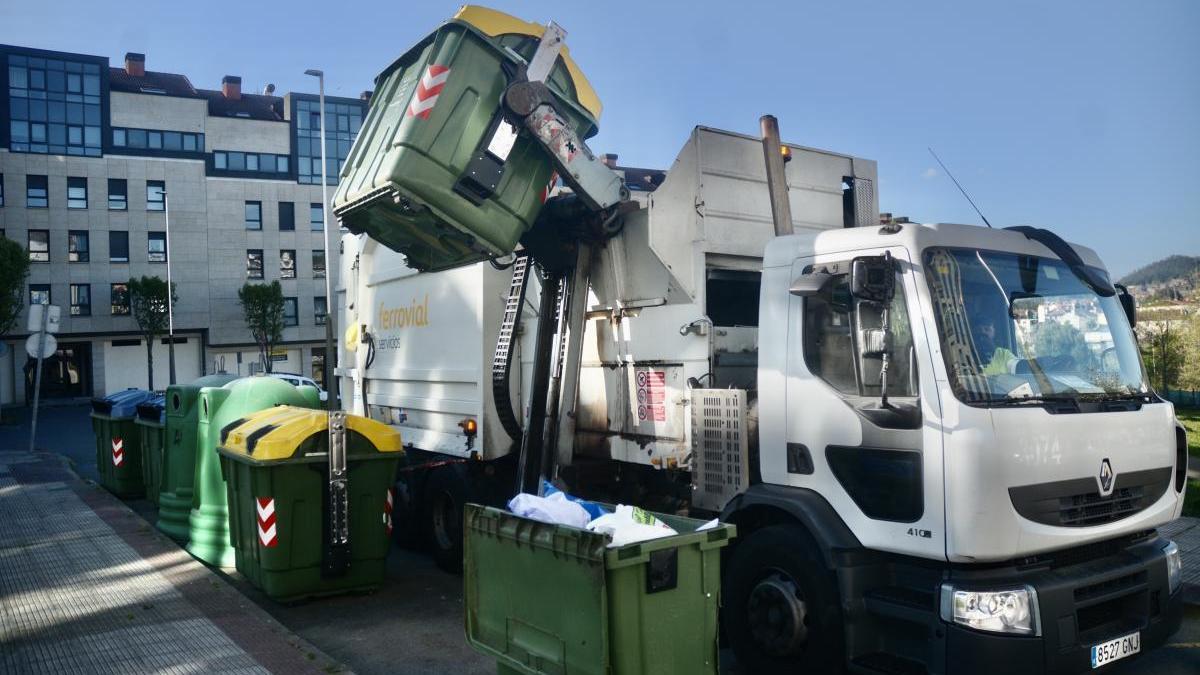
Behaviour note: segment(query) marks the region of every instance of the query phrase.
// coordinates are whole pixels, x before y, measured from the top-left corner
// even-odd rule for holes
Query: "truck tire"
[[[722,624],[726,636],[739,662],[750,673],[800,672],[807,673],[841,672],[844,658],[841,613],[835,577],[825,566],[808,533],[799,525],[774,525],[755,532],[733,550],[723,581]]]
[[[414,498],[414,491],[407,480],[399,480],[394,485],[394,499],[392,519],[393,523],[393,540],[400,546],[407,549],[414,550],[423,548],[424,541],[422,536],[423,532],[416,502]]]
[[[463,507],[467,500],[468,488],[465,478],[451,466],[433,470],[426,484],[423,498],[425,533],[432,557],[440,569],[455,574],[461,574],[463,550]]]

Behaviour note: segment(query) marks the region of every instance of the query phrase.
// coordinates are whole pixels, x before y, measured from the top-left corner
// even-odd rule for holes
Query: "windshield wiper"
[[[1036,405],[1041,405],[1057,403],[1062,404],[1070,404],[1077,407],[1079,402],[1077,397],[1056,395],[1037,395],[1018,398],[1012,398],[994,399],[989,401],[988,405],[992,407],[1013,407],[1033,404]]]

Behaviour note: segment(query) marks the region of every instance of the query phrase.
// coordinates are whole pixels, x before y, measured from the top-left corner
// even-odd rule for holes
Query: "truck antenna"
[[[942,168],[967,200],[976,211],[986,225],[990,228],[992,228],[990,223],[966,191],[936,154],[931,147],[927,147],[928,150]]]

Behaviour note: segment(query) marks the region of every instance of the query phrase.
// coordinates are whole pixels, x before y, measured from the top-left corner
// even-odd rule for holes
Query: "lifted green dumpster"
[[[187,550],[195,557],[211,565],[225,567],[235,567],[235,553],[230,541],[226,488],[221,472],[220,459],[217,451],[224,428],[236,426],[253,413],[280,405],[319,408],[319,393],[315,387],[297,387],[274,377],[258,376],[238,379],[222,387],[205,387],[200,390],[194,490],[189,525]]]
[[[137,406],[137,416],[134,422],[140,434],[142,454],[142,475],[146,499],[158,505],[161,485],[161,473],[164,444],[164,429],[165,425],[164,396],[159,394]]]
[[[283,406],[260,411],[226,428],[219,451],[228,493],[230,528],[238,571],[273,599],[281,601],[377,588],[384,580],[385,560],[390,542],[392,487],[401,450],[400,433],[384,424],[359,416],[345,415],[349,555],[342,566],[335,565],[327,547],[332,522],[329,504],[328,411]]]
[[[334,200],[334,213],[351,232],[363,233],[406,256],[410,267],[423,271],[447,268],[511,253],[522,234],[531,228],[543,204],[554,169],[548,154],[528,132],[518,132],[502,120],[500,100],[517,73],[533,56],[545,28],[484,7],[467,6],[379,74],[368,114],[344,166]],[[565,49],[545,81],[555,99],[555,107],[581,140],[595,134],[601,105],[594,91]]]
[[[464,594],[467,639],[475,649],[496,658],[501,673],[627,675],[718,673],[717,638],[721,551],[736,534],[735,526],[724,524],[697,532],[703,521],[661,514],[653,514],[680,534],[609,549],[606,535],[524,518],[499,509],[470,504],[465,507]]]
[[[135,423],[137,406],[154,396],[153,392],[131,388],[101,398],[93,399],[91,416],[95,441],[97,468],[101,485],[110,492],[121,498],[131,498],[143,495],[145,489],[142,477],[141,435]]]
[[[199,392],[204,387],[221,387],[236,379],[237,375],[220,373],[201,377],[188,384],[170,385],[165,394],[166,419],[161,486],[157,528],[180,544],[187,544],[189,535],[189,522],[194,488],[196,445],[198,433],[199,411]]]

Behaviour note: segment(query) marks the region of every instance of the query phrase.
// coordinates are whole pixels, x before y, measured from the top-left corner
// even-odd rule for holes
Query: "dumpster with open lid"
[[[656,517],[677,531],[677,535],[610,548],[607,535],[528,519],[500,509],[469,504],[465,507],[464,592],[466,636],[474,648],[497,659],[500,672],[597,674],[718,673],[717,638],[721,551],[737,533],[728,523],[697,531],[703,521],[655,513]]]
[[[329,412],[283,406],[257,412],[226,428],[219,451],[228,494],[231,533],[238,571],[273,599],[282,600],[377,588],[382,582],[390,539],[392,487],[401,450],[400,433],[385,424],[363,417],[336,413],[344,419],[345,439],[347,554],[339,566],[329,548],[329,532],[335,527],[329,480]]]
[[[490,9],[468,5],[379,74],[368,114],[342,170],[334,200],[334,213],[351,232],[369,234],[372,238],[407,256],[409,266],[423,271],[441,269],[510,253],[540,213],[554,169],[548,154],[527,131],[518,132],[501,118],[501,96],[536,50],[545,28]],[[564,48],[545,81],[554,99],[554,107],[581,140],[595,134],[601,107],[595,92]]]
[[[200,390],[193,499],[190,513],[187,550],[194,556],[211,565],[232,568],[235,564],[234,550],[230,544],[226,488],[221,472],[220,458],[217,452],[223,430],[234,427],[255,412],[281,405],[315,408],[319,407],[319,392],[314,386],[297,387],[275,377],[257,376],[238,379],[222,387],[205,387]]]
[[[199,392],[204,387],[221,387],[236,379],[237,375],[218,373],[201,377],[187,384],[170,385],[165,392],[166,420],[162,469],[162,482],[159,496],[158,529],[180,544],[187,544],[189,534],[189,519],[192,503],[199,415]]]
[[[146,499],[158,505],[161,485],[161,471],[164,446],[164,429],[165,425],[164,394],[158,394],[137,405],[135,424],[140,436],[142,456],[142,476]]]
[[[91,416],[95,440],[97,467],[101,485],[118,497],[127,498],[141,496],[143,492],[141,438],[135,423],[137,406],[154,396],[153,392],[131,388],[117,392],[106,397],[93,399]]]

